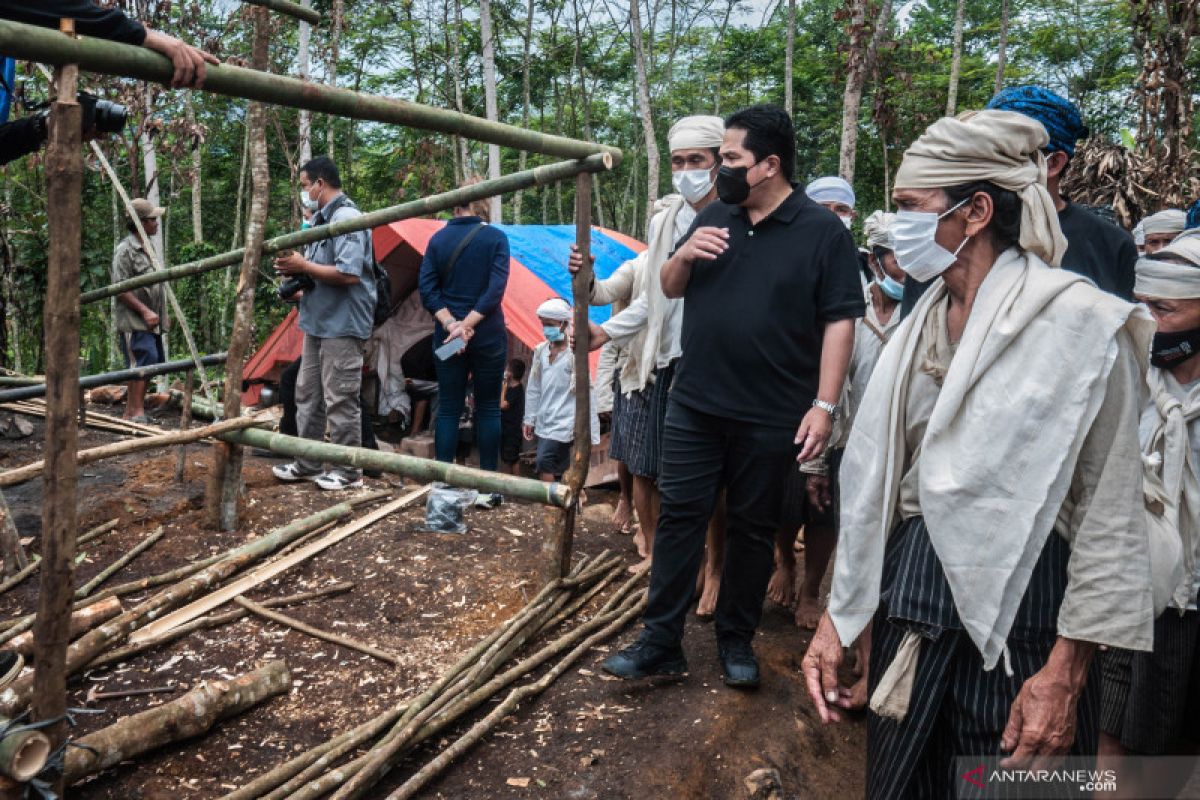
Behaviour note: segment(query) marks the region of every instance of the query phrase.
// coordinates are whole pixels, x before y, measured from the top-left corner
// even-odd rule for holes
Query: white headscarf
[[[1166,209],[1147,217],[1140,223],[1143,229],[1144,235],[1149,235],[1165,233],[1180,233],[1184,231],[1186,224],[1186,212],[1176,209]]]
[[[670,151],[699,148],[719,148],[722,144],[725,131],[724,121],[719,117],[707,115],[698,115],[681,118],[672,126],[668,135],[668,142]]]
[[[846,181],[840,177],[834,176],[829,176],[816,179],[807,185],[805,191],[806,195],[816,203],[842,203],[854,209],[856,197],[853,187]]]
[[[556,297],[543,302],[537,309],[536,313],[539,318],[553,321],[566,322],[570,320],[572,316],[572,308],[565,300]]]
[[[1135,244],[1140,247],[1145,245],[1145,231],[1143,222],[1139,221],[1131,231]]]
[[[1200,298],[1200,228],[1178,236],[1171,244],[1152,255],[1140,258],[1136,266],[1135,294],[1144,297],[1171,299],[1189,299]],[[1174,260],[1187,262],[1181,265]]]
[[[1046,187],[1047,169],[1041,149],[1048,144],[1049,138],[1043,123],[1016,112],[985,110],[965,112],[955,118],[943,118],[933,123],[907,150],[894,180],[896,189],[944,189],[973,182],[988,181],[1019,195],[1022,205],[1019,246],[1054,266],[1059,265],[1068,245],[1059,225],[1057,210]]]
[[[891,229],[895,217],[893,213],[876,210],[865,219],[863,227],[868,247],[873,248],[879,247],[891,250],[896,249]]]

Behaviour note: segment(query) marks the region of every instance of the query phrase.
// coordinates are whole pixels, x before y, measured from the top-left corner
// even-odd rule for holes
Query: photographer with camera
[[[143,367],[161,363],[165,360],[161,334],[165,315],[164,284],[158,283],[121,293],[116,298],[114,321],[127,367]],[[127,222],[128,235],[117,244],[112,263],[111,276],[114,283],[155,271],[153,261],[148,251],[154,243],[140,237],[135,220]],[[143,405],[147,379],[129,381],[124,418],[143,423],[148,421]],[[152,237],[159,231],[159,220],[166,210],[138,197],[131,204],[147,236]]]
[[[296,387],[297,424],[300,437],[322,441],[328,428],[332,443],[361,447],[361,414],[359,399],[365,345],[373,326],[376,298],[369,231],[357,231],[310,244],[303,255],[293,251],[281,252],[274,263],[277,273],[286,279],[279,291],[284,300],[302,290],[299,306],[299,326],[304,333],[301,366]],[[360,212],[343,192],[337,167],[329,156],[318,156],[304,164],[299,174],[301,205],[314,210],[313,227],[360,216]],[[326,471],[322,463],[299,459],[273,468],[274,475],[282,481],[311,480],[328,491],[362,486],[362,471],[346,465]]]
[[[61,19],[73,19],[77,34],[149,48],[167,56],[174,66],[173,87],[202,87],[206,75],[206,65],[219,63],[215,57],[162,32],[149,29],[117,8],[102,8],[89,0],[44,0],[36,4],[21,0],[0,0],[0,18],[57,29]],[[7,163],[37,150],[45,143],[47,134],[45,110],[9,123],[6,112],[0,114],[0,164]],[[121,130],[125,126],[126,110],[123,106],[80,93],[79,101],[83,108],[83,131],[85,140]],[[13,94],[14,70],[5,69],[0,92],[7,98]]]

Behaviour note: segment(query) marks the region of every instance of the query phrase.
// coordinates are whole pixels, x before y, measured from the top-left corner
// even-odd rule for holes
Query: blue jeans
[[[472,343],[462,352],[443,361],[435,357],[435,366],[438,382],[438,407],[435,425],[435,448],[437,460],[444,462],[453,462],[457,451],[459,423],[464,407],[468,380],[472,380],[475,405],[475,437],[479,450],[480,468],[494,472],[498,467],[500,444],[500,399],[507,354],[506,342],[490,342],[478,347]],[[440,327],[435,333],[432,345],[435,349],[441,345],[444,335]]]

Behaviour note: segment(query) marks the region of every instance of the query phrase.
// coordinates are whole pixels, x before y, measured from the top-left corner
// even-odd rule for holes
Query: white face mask
[[[959,253],[969,240],[968,235],[954,252],[949,252],[935,241],[935,234],[940,220],[965,204],[969,197],[941,214],[930,212],[898,211],[892,226],[892,232],[895,243],[894,253],[900,269],[919,282],[927,282],[939,276],[956,261]]]
[[[853,221],[853,217],[849,215],[843,216],[839,215],[839,218],[847,230],[851,229]]]
[[[315,212],[318,208],[318,201],[310,197],[307,189],[301,189],[299,194],[301,206],[308,210]]]
[[[680,171],[671,173],[674,187],[689,203],[697,203],[710,193],[713,187],[711,171],[706,169]]]

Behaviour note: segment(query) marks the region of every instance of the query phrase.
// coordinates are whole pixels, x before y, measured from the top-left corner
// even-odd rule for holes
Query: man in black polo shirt
[[[759,684],[759,670],[750,643],[757,626],[773,564],[773,539],[781,507],[783,483],[792,459],[808,460],[822,452],[829,438],[853,344],[854,320],[866,312],[853,240],[838,218],[793,186],[795,140],[791,118],[777,106],[754,106],[729,116],[716,183],[719,199],[704,209],[661,273],[664,294],[684,299],[682,352],[667,410],[660,475],[661,513],[654,549],[645,629],[636,643],[604,661],[603,669],[624,679],[687,671],[680,641],[702,558],[706,528],[721,488],[726,490],[728,513],[727,545],[715,627],[726,685],[751,688]]]

